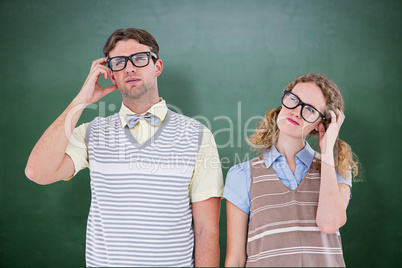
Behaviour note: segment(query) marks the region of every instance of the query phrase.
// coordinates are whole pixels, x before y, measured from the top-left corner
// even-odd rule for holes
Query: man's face
[[[126,67],[120,71],[113,72],[111,79],[115,85],[116,85],[123,96],[123,100],[135,99],[139,99],[147,96],[151,96],[157,92],[157,77],[161,74],[163,66],[161,60],[157,60],[155,64],[151,57],[148,65],[144,67],[137,67],[132,64],[130,60],[128,60]],[[129,56],[135,53],[142,52],[149,52],[150,48],[147,46],[139,43],[135,40],[129,39],[130,40],[118,41],[115,47],[109,52],[109,58],[120,56]]]

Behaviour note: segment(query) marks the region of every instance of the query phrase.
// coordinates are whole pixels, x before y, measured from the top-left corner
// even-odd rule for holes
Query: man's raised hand
[[[118,86],[112,85],[103,89],[99,84],[99,79],[102,73],[105,80],[112,77],[112,71],[105,66],[107,58],[101,58],[92,62],[90,72],[80,92],[77,97],[79,98],[81,103],[91,104],[96,102],[106,95],[116,90]]]

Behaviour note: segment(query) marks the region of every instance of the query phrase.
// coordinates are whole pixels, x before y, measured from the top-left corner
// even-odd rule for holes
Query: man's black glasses
[[[109,68],[113,71],[120,71],[124,69],[127,65],[127,61],[130,60],[132,64],[136,67],[144,67],[148,65],[149,64],[150,56],[151,56],[156,60],[157,58],[156,54],[152,52],[139,52],[126,57],[127,56],[120,56],[114,57],[107,59],[107,63]]]

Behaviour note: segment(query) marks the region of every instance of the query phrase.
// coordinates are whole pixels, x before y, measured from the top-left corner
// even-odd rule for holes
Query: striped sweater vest
[[[189,194],[189,187],[203,131],[204,126],[195,120],[168,110],[167,116],[153,137],[141,145],[135,140],[127,126],[123,128],[118,114],[103,118],[97,118],[88,125],[86,139],[88,148],[92,198],[87,227],[86,256],[87,266],[117,267],[122,266],[193,266],[193,258],[194,238],[192,224],[192,209]]]
[[[250,191],[251,205],[247,249],[247,267],[323,267],[327,266],[336,267],[345,267],[343,258],[341,241],[339,232],[328,235],[321,232],[315,221],[318,204],[320,185],[320,177],[318,171],[311,168],[296,189],[292,190],[283,185],[271,167],[267,168],[262,155],[250,161],[252,182]]]

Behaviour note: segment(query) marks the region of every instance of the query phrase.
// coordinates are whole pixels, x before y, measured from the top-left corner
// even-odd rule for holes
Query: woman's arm
[[[334,112],[330,111],[332,120],[326,132],[324,126],[320,123],[319,130],[320,135],[321,159],[321,179],[320,192],[317,212],[316,221],[318,226],[323,233],[329,234],[337,232],[346,222],[346,211],[350,197],[350,189],[349,185],[343,184],[338,184],[336,174],[334,158],[334,145],[337,139],[340,128],[345,118],[344,114],[338,110],[338,117],[336,117]]]
[[[247,241],[248,221],[248,215],[242,210],[233,204],[229,201],[226,202],[227,220],[227,247],[225,263],[225,267],[244,267],[246,262],[246,245]]]
[[[321,179],[320,192],[317,213],[316,222],[322,233],[330,234],[337,232],[346,222],[347,219],[346,212],[350,197],[350,186],[346,184],[338,184],[334,167],[326,162],[322,161],[321,172]]]

